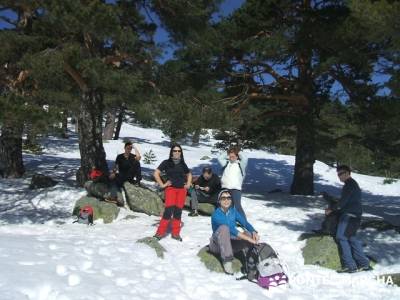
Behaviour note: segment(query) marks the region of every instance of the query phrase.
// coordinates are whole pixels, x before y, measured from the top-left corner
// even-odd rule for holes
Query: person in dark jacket
[[[192,180],[192,176],[190,171],[185,162],[181,146],[176,144],[171,147],[170,152],[169,159],[163,161],[154,173],[154,177],[159,186],[164,189],[165,195],[165,209],[156,233],[153,237],[160,239],[166,236],[167,228],[172,217],[171,225],[172,229],[171,234],[172,238],[182,242],[180,234],[182,209],[185,202],[187,191],[190,187]],[[161,178],[161,172],[165,172],[166,174],[167,181],[163,182]]]
[[[139,184],[142,178],[141,171],[141,167],[140,163],[141,157],[140,153],[137,147],[130,141],[125,143],[124,149],[124,153],[119,154],[116,158],[115,165],[114,169],[110,176],[110,180],[115,180],[115,182],[120,189],[125,182],[129,182],[133,184]],[[135,154],[131,154],[133,148],[135,150]]]
[[[221,188],[221,182],[219,177],[213,172],[211,167],[204,167],[202,171],[202,175],[197,178],[194,183],[194,188],[192,188],[190,193],[191,195],[191,202],[190,200],[191,207],[191,211],[188,216],[198,216],[198,203],[210,203],[216,205],[217,201],[217,197],[219,192]]]
[[[339,245],[341,258],[343,266],[341,270],[338,270],[339,273],[353,273],[359,271],[368,271],[373,269],[370,267],[369,260],[366,256],[363,251],[361,242],[357,239],[356,234],[361,222],[362,211],[361,198],[361,191],[359,185],[351,176],[351,171],[349,167],[345,165],[337,166],[337,173],[340,181],[344,183],[340,199],[335,208],[329,208],[325,210],[326,215],[330,215],[332,213],[338,213],[339,217],[339,221],[336,234],[336,239]]]
[[[232,204],[232,196],[229,190],[225,189],[218,194],[218,202],[219,206],[212,215],[211,220],[212,229],[213,233],[210,239],[209,249],[212,253],[220,255],[225,273],[232,275],[233,271],[232,267],[233,255],[241,250],[250,248],[253,244],[257,244],[259,240],[259,236],[256,230]],[[245,230],[244,232],[239,231],[236,227],[238,222]]]

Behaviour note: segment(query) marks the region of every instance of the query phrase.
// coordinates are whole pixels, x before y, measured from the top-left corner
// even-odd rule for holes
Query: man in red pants
[[[176,144],[171,147],[169,159],[163,161],[154,173],[154,178],[161,188],[165,188],[165,209],[157,231],[154,237],[160,240],[161,238],[165,237],[168,225],[172,217],[171,225],[172,229],[171,234],[172,238],[182,242],[180,234],[182,209],[186,200],[187,189],[189,189],[192,179],[191,173],[185,162],[181,146]],[[166,172],[167,181],[163,182],[161,178],[161,172]]]

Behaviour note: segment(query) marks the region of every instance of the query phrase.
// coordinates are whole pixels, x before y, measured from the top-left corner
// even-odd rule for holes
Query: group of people
[[[241,204],[242,185],[246,175],[247,157],[240,152],[238,147],[232,147],[218,157],[218,161],[222,168],[222,174],[221,178],[213,172],[211,166],[204,167],[200,176],[194,180],[191,172],[185,161],[182,147],[178,144],[174,144],[170,149],[169,158],[163,161],[154,171],[154,178],[159,187],[163,189],[165,194],[165,208],[154,237],[159,240],[166,237],[169,224],[171,228],[171,238],[182,242],[181,231],[181,221],[182,211],[187,194],[191,194],[191,209],[189,216],[193,217],[198,216],[198,202],[205,202],[214,204],[216,208],[211,217],[212,235],[210,239],[209,250],[220,257],[226,274],[233,274],[232,263],[235,253],[259,243],[259,234],[249,222]],[[352,273],[358,271],[367,271],[372,269],[369,260],[363,252],[361,242],[356,238],[356,233],[360,224],[362,211],[361,202],[361,191],[357,183],[351,176],[351,170],[347,165],[337,166],[337,174],[340,180],[344,185],[341,196],[337,201],[336,205],[326,209],[326,215],[336,214],[338,218],[338,224],[336,232],[336,239],[338,243],[343,267],[339,272]],[[109,178],[115,181],[117,187],[121,188],[126,181],[139,184],[142,177],[140,163],[141,156],[137,147],[130,142],[125,144],[125,152],[117,156],[115,167]],[[135,154],[131,153],[134,148]]]

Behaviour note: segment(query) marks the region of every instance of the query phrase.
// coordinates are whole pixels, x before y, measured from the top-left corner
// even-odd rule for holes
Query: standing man
[[[241,202],[241,195],[242,185],[245,175],[248,159],[243,154],[239,154],[239,147],[232,147],[227,151],[227,155],[224,154],[218,157],[218,161],[222,167],[222,174],[221,183],[222,189],[228,189],[232,197],[233,203],[234,206],[241,215],[246,219],[246,215],[242,207]]]
[[[140,161],[141,157],[140,153],[136,145],[129,141],[125,143],[124,149],[124,153],[118,155],[115,162],[115,166],[113,171],[111,175],[110,174],[110,179],[115,179],[118,187],[121,188],[125,182],[129,182],[133,184],[139,184],[142,178]],[[135,150],[135,154],[131,154],[133,148]]]
[[[221,182],[218,176],[213,172],[211,167],[208,166],[203,168],[202,175],[198,177],[194,184],[194,188],[192,188],[190,193],[191,195],[190,206],[191,204],[191,211],[189,214],[190,217],[198,216],[198,203],[208,203],[216,205],[217,201],[218,194],[221,188]]]
[[[339,273],[353,273],[359,271],[368,271],[373,269],[369,264],[369,260],[366,256],[363,251],[361,242],[356,237],[356,233],[360,225],[362,213],[361,196],[361,191],[359,186],[355,180],[351,176],[351,171],[349,167],[345,165],[337,166],[337,174],[340,181],[344,183],[340,199],[335,209],[329,208],[325,210],[326,215],[329,215],[333,212],[337,212],[339,216],[339,221],[336,235],[336,239],[339,245],[341,258],[343,264],[342,269],[337,271]]]

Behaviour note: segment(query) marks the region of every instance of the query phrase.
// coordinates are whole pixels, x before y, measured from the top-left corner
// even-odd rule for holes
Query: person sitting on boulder
[[[218,194],[221,188],[221,182],[219,177],[213,172],[211,167],[208,166],[203,168],[202,175],[197,178],[194,182],[194,188],[192,188],[190,193],[191,195],[190,206],[191,204],[191,211],[188,216],[198,216],[198,203],[210,203],[216,205],[217,201]]]
[[[141,167],[140,163],[141,157],[140,153],[137,147],[130,141],[125,143],[124,149],[124,153],[120,154],[116,157],[115,166],[110,176],[110,179],[115,180],[116,184],[117,184],[118,188],[121,188],[125,182],[129,182],[133,184],[139,184],[142,178],[141,171]],[[133,148],[135,150],[135,154],[131,154]]]
[[[225,189],[220,192],[218,196],[218,203],[219,207],[215,210],[211,218],[212,228],[213,233],[210,239],[209,249],[211,253],[218,254],[221,258],[223,265],[224,271],[228,274],[232,275],[233,273],[232,263],[234,254],[245,249],[249,249],[253,244],[257,244],[259,240],[259,235],[252,225],[240,214],[232,204],[232,196],[229,190]],[[243,232],[239,231],[236,227],[237,222],[246,230]]]
[[[170,150],[169,159],[163,161],[155,171],[154,173],[154,177],[159,186],[164,189],[165,195],[165,209],[156,233],[153,237],[160,239],[166,236],[167,228],[172,217],[171,225],[172,229],[171,237],[179,241],[183,241],[180,235],[181,225],[181,219],[182,209],[185,203],[187,191],[190,187],[192,180],[192,176],[190,171],[185,162],[181,146],[175,143]],[[165,172],[168,181],[163,182],[161,178],[161,172]]]
[[[339,215],[339,220],[337,228],[336,237],[340,250],[341,260],[343,264],[343,269],[336,271],[339,273],[353,273],[359,271],[367,271],[372,270],[369,260],[366,256],[363,251],[361,242],[357,239],[356,234],[361,222],[362,211],[361,198],[361,191],[359,185],[351,176],[351,169],[345,165],[337,166],[337,174],[340,181],[344,183],[340,199],[335,209],[329,208],[325,210],[326,215],[329,215],[335,212]]]

